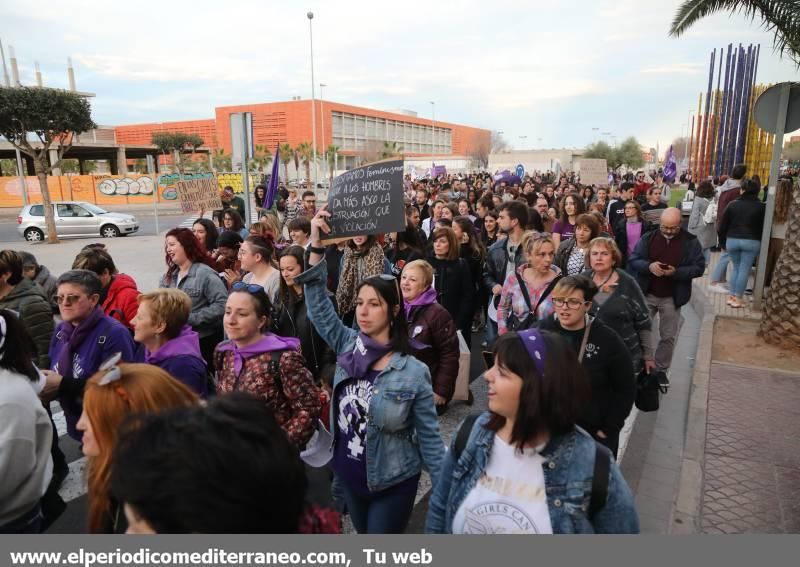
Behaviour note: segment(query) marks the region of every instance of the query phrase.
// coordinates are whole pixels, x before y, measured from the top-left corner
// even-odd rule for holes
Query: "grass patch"
[[[670,188],[670,200],[669,205],[672,207],[676,207],[680,208],[680,204],[683,200],[687,189],[682,189]]]

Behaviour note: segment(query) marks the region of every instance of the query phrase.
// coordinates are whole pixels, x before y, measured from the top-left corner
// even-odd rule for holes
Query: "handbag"
[[[658,411],[660,404],[660,394],[667,394],[669,381],[663,371],[653,371],[649,374],[643,369],[637,377],[637,385],[635,401],[635,405],[641,412],[647,412]]]
[[[534,326],[538,319],[536,312],[541,304],[550,294],[562,276],[558,275],[550,282],[540,297],[535,307],[531,309],[530,297],[525,283],[519,272],[514,273],[518,280],[520,289],[529,311],[522,319],[512,312],[508,317],[507,322],[507,329],[511,332],[528,329]]]

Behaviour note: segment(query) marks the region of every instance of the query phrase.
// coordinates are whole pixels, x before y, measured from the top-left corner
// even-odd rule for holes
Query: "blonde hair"
[[[139,296],[138,300],[139,304],[146,300],[149,304],[152,320],[157,325],[165,323],[165,334],[168,339],[176,338],[188,320],[192,306],[191,298],[183,291],[172,288],[167,289],[159,289]]]
[[[614,239],[607,237],[596,237],[590,241],[588,248],[588,252],[585,256],[586,263],[586,267],[590,267],[590,257],[592,249],[597,246],[603,246],[611,253],[615,267],[622,265],[622,254],[617,244]]]
[[[405,265],[402,271],[404,273],[410,269],[418,269],[422,273],[424,286],[426,289],[431,286],[433,279],[433,268],[426,260],[415,260]]]
[[[551,233],[542,233],[534,231],[529,231],[523,234],[522,245],[524,251],[527,256],[538,253],[539,250],[543,244],[550,243],[555,249],[555,245]]]

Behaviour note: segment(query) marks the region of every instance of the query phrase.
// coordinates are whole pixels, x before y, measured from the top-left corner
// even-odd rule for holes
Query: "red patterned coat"
[[[315,384],[311,373],[304,365],[304,360],[299,351],[283,351],[279,361],[273,359],[275,353],[265,352],[245,360],[240,376],[235,376],[234,365],[234,353],[230,351],[216,351],[214,357],[217,392],[221,394],[236,391],[244,391],[263,398],[273,413],[278,423],[284,430],[293,444],[302,449],[313,435],[321,409],[320,390]],[[276,381],[276,374],[281,376]]]

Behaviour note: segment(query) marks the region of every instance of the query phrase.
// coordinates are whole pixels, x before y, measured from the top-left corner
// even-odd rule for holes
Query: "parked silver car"
[[[54,216],[58,237],[100,236],[107,237],[125,236],[137,232],[139,228],[138,223],[134,216],[126,214],[109,212],[97,206],[87,202],[65,201],[53,202]],[[27,241],[36,242],[44,240],[47,231],[45,221],[43,204],[32,204],[23,207],[18,217],[18,231]]]

